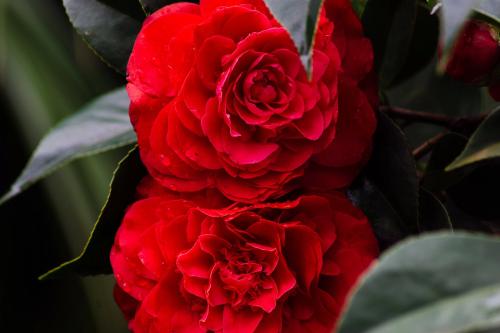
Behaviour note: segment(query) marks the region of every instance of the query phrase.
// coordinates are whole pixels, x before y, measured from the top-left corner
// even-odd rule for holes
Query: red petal
[[[313,283],[317,283],[319,278],[323,263],[323,252],[321,246],[321,240],[317,234],[309,228],[302,225],[291,225],[286,228],[286,245],[284,251],[288,265],[295,273],[297,279],[302,288],[309,290]]]
[[[242,309],[239,311],[229,306],[225,306],[223,316],[223,333],[254,333],[256,329],[260,323],[264,315],[263,311],[256,311],[249,309]]]
[[[200,78],[207,88],[213,91],[216,87],[216,84],[222,71],[222,57],[226,54],[230,53],[235,47],[235,44],[232,39],[217,35],[209,38],[204,41],[200,48],[196,62],[196,67]]]
[[[190,250],[179,255],[177,259],[177,268],[184,274],[189,276],[208,279],[214,263],[212,257],[208,254],[203,251],[198,241],[197,241],[193,247]]]
[[[325,128],[324,124],[324,120],[322,112],[318,108],[314,108],[303,115],[302,119],[297,120],[294,124],[294,126],[306,139],[314,141],[319,139],[323,133]]]

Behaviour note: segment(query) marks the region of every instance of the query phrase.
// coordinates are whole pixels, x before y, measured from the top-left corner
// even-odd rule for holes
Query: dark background
[[[113,279],[109,276],[83,278],[71,277],[66,279],[38,282],[37,277],[60,263],[77,255],[82,248],[106,195],[111,174],[123,151],[118,151],[72,163],[0,208],[0,332],[126,332],[126,325],[112,298]],[[76,111],[86,102],[96,96],[124,83],[124,79],[99,61],[74,32],[64,12],[61,0],[0,0],[0,193],[4,193],[20,172],[42,135],[64,117]]]

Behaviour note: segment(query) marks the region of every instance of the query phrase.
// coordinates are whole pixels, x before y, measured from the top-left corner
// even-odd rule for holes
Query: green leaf
[[[367,179],[362,179],[348,190],[348,196],[355,206],[361,209],[368,218],[378,241],[381,249],[386,249],[404,238],[408,235],[405,225],[401,217],[391,203],[377,187]]]
[[[39,180],[52,173],[59,168],[76,159],[135,143],[136,138],[128,117],[128,99],[124,87],[105,95],[85,106],[82,110],[66,119],[50,131],[41,141],[24,170],[11,187],[9,191],[0,200],[1,204],[17,195]]]
[[[141,21],[109,5],[97,0],[62,0],[70,21],[77,31],[88,44],[91,49],[107,64],[121,73],[125,73],[128,60],[136,37],[141,27]]]
[[[166,5],[167,4],[171,3],[171,1],[161,0],[139,0],[140,3],[142,7],[146,13],[150,14]]]
[[[361,280],[347,305],[340,323],[338,333],[366,332],[371,333],[423,333],[449,332],[454,333],[476,332],[480,329],[500,327],[500,248],[500,239],[493,237],[462,233],[458,234],[440,233],[421,237],[406,241],[386,252],[379,261]]]
[[[368,179],[375,184],[388,200],[402,219],[407,233],[412,233],[417,231],[418,221],[418,183],[416,167],[414,159],[410,151],[404,134],[398,126],[384,113],[379,113],[377,129],[374,140],[374,151],[371,159],[366,169]]]
[[[409,78],[422,69],[431,62],[436,52],[439,34],[439,20],[437,15],[432,15],[427,7],[420,3],[417,7],[417,15],[407,57],[405,62],[394,81],[390,84],[394,85]]]
[[[82,275],[86,275],[107,274],[112,272],[109,260],[109,254],[114,241],[114,237],[124,215],[127,206],[134,200],[137,185],[142,178],[146,175],[146,171],[140,159],[137,147],[130,151],[124,159],[119,164],[113,175],[107,200],[101,211],[88,240],[81,254],[77,257],[53,269],[40,277],[40,280],[61,275],[72,272]]]
[[[465,176],[464,170],[448,172],[445,171],[446,166],[452,162],[461,152],[464,148],[467,142],[467,138],[462,135],[454,133],[448,133],[435,145],[428,163],[422,181],[423,186],[433,191],[439,191],[447,189],[452,185],[457,183]]]
[[[500,2],[497,0],[482,0],[476,8],[476,12],[482,15],[484,19],[497,27],[500,27]]]
[[[143,8],[146,13],[150,14],[163,7],[169,4],[171,4],[179,1],[171,0],[139,0],[139,2]],[[193,0],[185,0],[182,2],[189,2],[196,3],[199,1]]]
[[[317,27],[320,10],[322,6],[323,0],[290,0],[286,1],[280,0],[264,0],[274,16],[289,32],[298,50],[302,62],[309,76],[312,74],[312,62],[313,42]]]
[[[426,231],[447,230],[453,230],[453,226],[446,208],[440,200],[431,192],[424,188],[421,188],[419,197],[420,201],[419,226],[419,231],[422,232]]]
[[[449,171],[456,169],[479,162],[486,160],[500,157],[500,109],[497,109],[483,122],[473,134],[468,143],[463,151],[445,170]]]
[[[481,0],[441,0],[442,7],[440,11],[441,17],[441,35],[440,33],[441,45],[443,46],[442,55],[438,67],[441,72],[444,72],[450,53],[453,49],[454,43],[465,23],[471,14],[474,8],[479,2]]]
[[[417,0],[372,0],[367,2],[362,19],[364,30],[367,35],[372,41],[375,53],[375,64],[379,73],[380,83],[383,88],[390,86],[394,79],[396,79],[406,62],[409,52],[415,28],[415,24],[417,16]]]
[[[97,1],[110,7],[114,9],[139,21],[143,21],[145,17],[145,13],[142,8],[140,4],[135,0],[97,0]]]
[[[366,6],[366,2],[367,4],[368,0],[351,0],[352,7],[360,18],[362,17]]]

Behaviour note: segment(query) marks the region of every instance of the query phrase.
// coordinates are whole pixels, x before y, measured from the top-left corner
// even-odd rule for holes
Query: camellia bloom
[[[129,208],[117,233],[111,256],[111,261],[118,285],[114,296],[129,320],[129,327],[134,332],[166,332],[279,333],[331,333],[347,294],[359,276],[378,254],[377,243],[366,217],[340,193],[301,196],[292,201],[257,204],[248,206],[232,205],[220,208],[211,195],[196,195],[192,200],[177,198],[172,194],[149,191],[156,194],[136,202]],[[211,202],[204,202],[204,198],[212,198]]]
[[[447,74],[456,79],[467,83],[478,84],[487,84],[493,71],[494,67],[500,63],[500,40],[498,31],[487,23],[475,20],[470,20],[465,26],[457,41],[446,69]]]
[[[137,38],[128,66],[128,92],[131,100],[130,115],[137,134],[142,159],[150,174],[173,191],[191,192],[214,187],[232,200],[253,203],[279,197],[299,185],[309,162],[315,158],[318,169],[328,168],[329,185],[338,188],[348,185],[369,155],[375,121],[372,106],[376,99],[376,83],[368,78],[372,68],[373,54],[369,41],[363,37],[360,24],[347,0],[327,0],[320,20],[315,42],[312,79],[308,80],[295,47],[286,30],[274,19],[261,0],[201,0],[199,4],[178,3],[164,7],[148,18]]]

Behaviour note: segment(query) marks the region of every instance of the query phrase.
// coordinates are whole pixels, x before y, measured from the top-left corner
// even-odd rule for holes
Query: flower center
[[[278,90],[276,87],[276,78],[274,74],[267,70],[260,70],[254,72],[250,75],[252,82],[252,84],[249,90],[249,99],[255,103],[259,103],[259,102],[268,104],[276,100],[278,94]]]
[[[269,256],[269,254],[257,253],[249,249],[239,248],[238,249],[226,250],[224,254],[224,258],[221,262],[219,273],[219,277],[225,289],[228,299],[233,306],[243,306],[249,304],[257,298],[266,290],[271,279],[269,275],[271,273],[268,268],[269,264],[267,261],[272,260]]]

